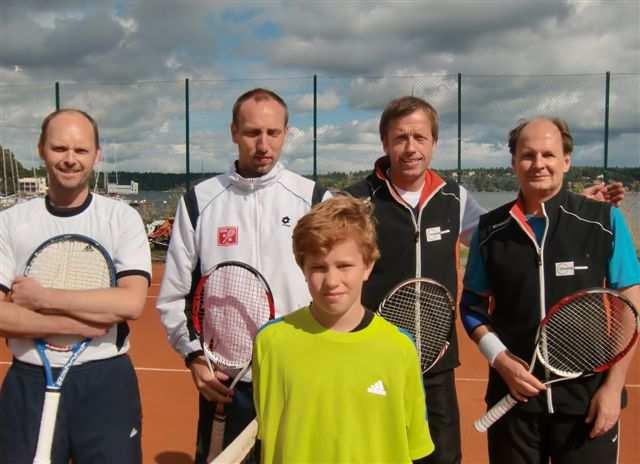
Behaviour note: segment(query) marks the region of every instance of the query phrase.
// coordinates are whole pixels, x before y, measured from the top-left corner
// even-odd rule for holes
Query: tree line
[[[518,190],[517,181],[511,168],[478,168],[462,170],[460,183],[472,191],[514,191]],[[183,191],[185,187],[185,173],[135,172],[118,172],[118,184],[128,184],[132,181],[137,181],[142,191]],[[29,177],[45,177],[46,173],[44,167],[26,169],[15,157],[11,151],[5,149],[5,163],[0,162],[0,194],[13,194],[17,185],[16,178]],[[573,166],[564,178],[571,189],[580,190],[603,176],[603,167],[592,167]],[[318,175],[318,182],[328,188],[341,190],[369,175],[371,170],[350,172],[334,172]],[[608,168],[607,179],[621,181],[630,191],[640,191],[640,167]],[[202,180],[218,174],[214,172],[206,173],[199,172],[190,174],[190,184],[194,185]],[[457,180],[457,169],[437,170],[443,177]],[[108,182],[115,183],[115,177],[112,173]],[[95,175],[92,181],[92,188],[95,181]]]

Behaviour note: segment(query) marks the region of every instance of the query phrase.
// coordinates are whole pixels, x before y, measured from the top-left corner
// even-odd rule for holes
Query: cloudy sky
[[[81,0],[0,0],[0,145],[12,149],[27,166],[38,162],[35,147],[40,120],[55,107],[54,82],[59,81],[62,106],[78,107],[93,113],[101,127],[105,169],[180,172],[185,170],[185,77],[190,79],[190,147],[192,171],[223,171],[236,155],[228,131],[232,102],[245,90],[259,85],[275,89],[286,99],[292,112],[289,136],[283,158],[296,172],[311,173],[313,166],[313,74],[318,78],[318,168],[320,172],[368,169],[381,152],[377,129],[379,114],[390,98],[412,93],[430,100],[440,111],[441,135],[434,165],[442,169],[456,166],[458,73],[462,73],[462,141],[463,167],[504,166],[509,162],[505,144],[506,134],[519,118],[541,114],[554,114],[568,119],[577,139],[574,164],[601,165],[603,154],[605,71],[611,71],[609,165],[640,166],[640,2],[635,0],[511,1],[506,0],[394,1],[333,0],[297,1],[273,0],[103,0],[94,3]]]

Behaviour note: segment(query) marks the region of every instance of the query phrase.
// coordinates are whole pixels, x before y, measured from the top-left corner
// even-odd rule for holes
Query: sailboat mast
[[[2,155],[2,159],[3,179],[3,187],[5,196],[9,195],[8,194],[7,176],[6,169],[5,155],[5,151],[1,146],[0,148],[0,154]]]

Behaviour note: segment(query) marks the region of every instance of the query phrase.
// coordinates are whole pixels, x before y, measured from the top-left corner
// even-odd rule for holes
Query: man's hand
[[[10,299],[12,302],[22,307],[36,311],[43,309],[47,300],[47,292],[48,290],[35,280],[31,278],[20,276],[18,276],[13,283],[11,288]]]
[[[85,322],[70,317],[53,315],[52,318],[57,318],[65,321],[64,324],[68,325],[67,331],[69,335],[77,335],[83,337],[95,338],[106,334],[110,327],[109,325],[97,324]]]
[[[191,372],[194,383],[199,391],[207,400],[222,403],[230,403],[232,399],[231,396],[233,393],[223,382],[229,381],[229,376],[220,371],[215,371],[212,375],[206,362],[202,355],[192,361],[189,367]]]
[[[601,182],[596,182],[593,186],[585,188],[582,193],[586,197],[599,201],[612,203],[613,206],[619,206],[622,202],[624,198],[624,185],[620,182],[612,182],[606,185]]]
[[[516,400],[526,402],[528,398],[536,396],[542,391],[546,390],[546,386],[528,371],[527,363],[522,360],[508,351],[504,351],[496,357],[493,365],[507,385],[511,394]]]
[[[615,425],[619,418],[621,410],[621,389],[609,387],[605,382],[597,391],[591,400],[587,416],[584,422],[593,424],[590,434],[590,438],[595,438],[607,432]]]

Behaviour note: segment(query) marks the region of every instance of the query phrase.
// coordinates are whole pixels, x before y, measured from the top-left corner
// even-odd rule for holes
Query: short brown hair
[[[233,106],[232,113],[232,124],[237,127],[239,122],[239,113],[241,105],[246,101],[252,99],[257,101],[268,100],[270,99],[275,101],[283,107],[285,111],[285,117],[284,126],[288,126],[288,117],[289,117],[287,104],[285,102],[278,94],[271,90],[263,88],[255,88],[246,92],[239,97],[238,97]]]
[[[377,244],[377,238],[375,226],[372,216],[373,205],[369,201],[355,198],[348,195],[339,195],[316,205],[304,216],[297,223],[293,232],[293,251],[297,263],[302,269],[306,256],[319,253],[328,254],[337,243],[351,238],[357,243],[366,264],[370,264],[376,261],[380,256]]]
[[[574,142],[568,125],[566,121],[557,117],[551,117],[542,116],[529,119],[521,119],[516,127],[512,129],[509,133],[508,147],[512,156],[515,156],[520,135],[523,129],[530,123],[536,120],[546,120],[554,124],[558,129],[561,134],[563,147],[563,151],[565,155],[571,155],[573,150]]]
[[[46,135],[49,123],[56,117],[61,114],[68,113],[76,113],[86,118],[93,128],[95,148],[100,149],[99,134],[98,127],[96,122],[89,114],[84,111],[78,109],[72,108],[63,108],[55,111],[46,116],[41,125],[41,132],[39,137],[38,146],[43,147],[45,143],[46,139]]]
[[[379,127],[380,138],[384,142],[391,123],[396,120],[414,113],[419,110],[423,111],[429,119],[431,124],[431,129],[433,141],[437,143],[439,129],[438,114],[434,107],[428,102],[421,98],[413,96],[404,96],[393,100],[387,104],[381,116]]]

